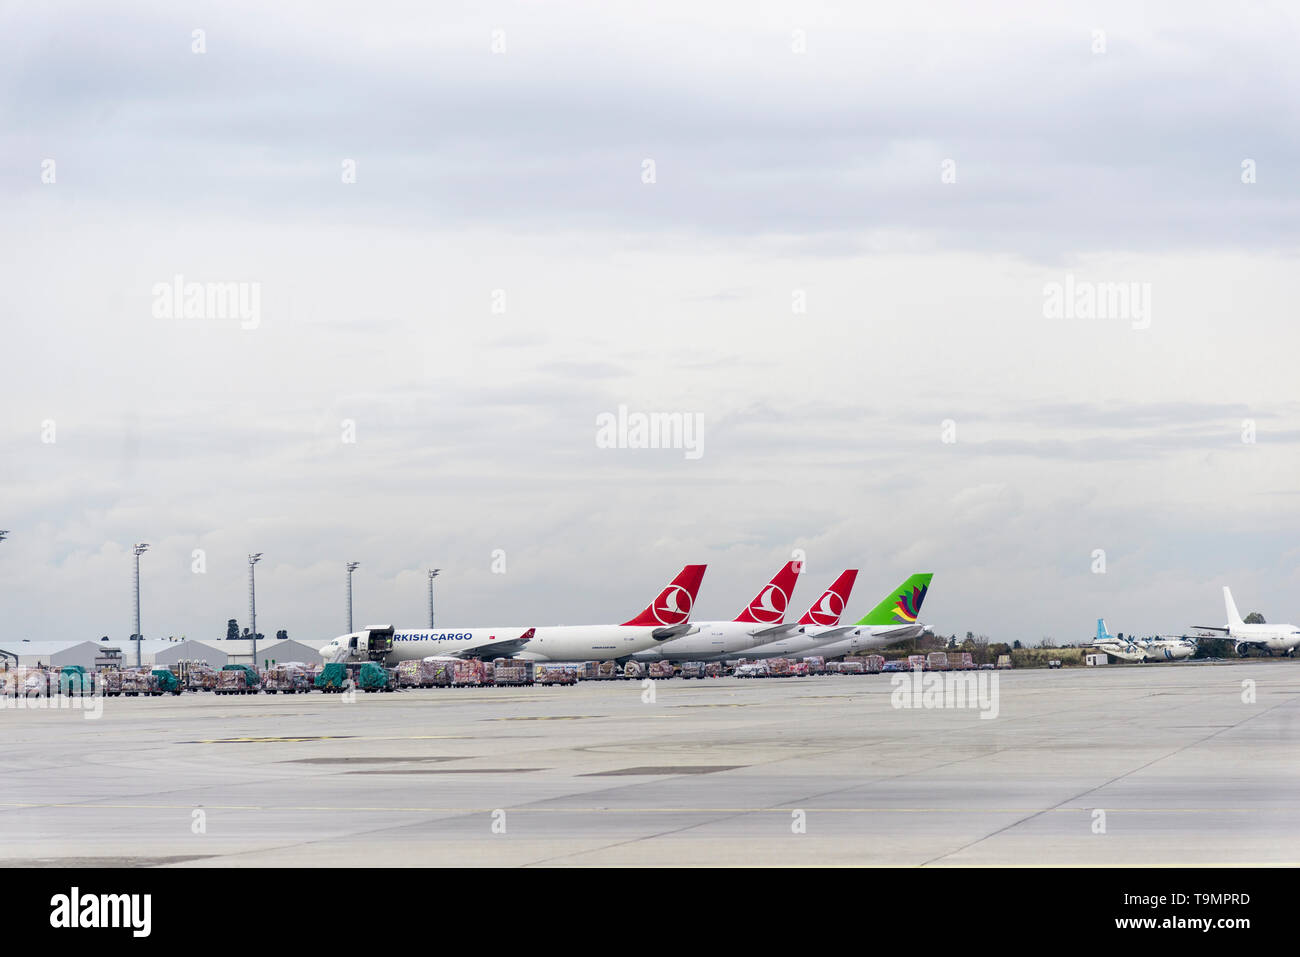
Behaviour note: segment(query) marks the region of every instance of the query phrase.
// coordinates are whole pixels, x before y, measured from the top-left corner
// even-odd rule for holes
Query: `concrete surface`
[[[351,704],[333,695],[107,699],[97,722],[76,711],[0,711],[0,863],[219,866],[372,864],[735,865],[1196,865],[1300,863],[1300,661],[1185,663],[998,674],[998,717],[984,720],[977,709],[895,709],[890,676],[654,682],[651,703],[638,682],[587,683],[571,688],[429,690],[357,696]],[[1242,701],[1245,679],[1255,681],[1255,703]],[[794,832],[800,811],[807,831]]]

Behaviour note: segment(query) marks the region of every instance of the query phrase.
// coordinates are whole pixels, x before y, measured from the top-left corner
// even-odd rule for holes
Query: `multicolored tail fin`
[[[933,574],[929,573],[913,574],[895,589],[855,625],[903,625],[916,623]]]
[[[782,622],[797,579],[802,569],[802,562],[791,561],[787,563],[760,591],[748,605],[733,621],[744,623],[775,624]]]
[[[855,568],[843,572],[799,620],[798,624],[832,627],[838,625],[852,591],[858,572]]]
[[[656,627],[682,624],[689,619],[706,567],[706,565],[686,565],[672,582],[660,592],[653,602],[636,617],[623,625]]]
[[[1096,641],[1099,643],[1109,640],[1111,638],[1106,627],[1104,619],[1097,619],[1097,632]]]

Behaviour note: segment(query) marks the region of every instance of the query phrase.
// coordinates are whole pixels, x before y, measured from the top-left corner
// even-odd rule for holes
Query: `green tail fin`
[[[929,573],[920,573],[911,576],[895,589],[855,625],[890,625],[911,624],[916,622],[933,575]]]

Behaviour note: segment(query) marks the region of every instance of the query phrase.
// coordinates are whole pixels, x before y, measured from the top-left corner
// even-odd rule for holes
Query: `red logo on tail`
[[[663,589],[652,603],[635,618],[624,623],[629,626],[671,626],[686,622],[689,618],[706,566],[702,565],[687,565],[667,587]]]
[[[847,570],[841,574],[804,615],[799,624],[831,627],[838,624],[856,579],[857,570]]]
[[[755,597],[735,621],[748,623],[775,624],[783,620],[793,588],[798,576],[801,563],[791,561],[787,563]]]

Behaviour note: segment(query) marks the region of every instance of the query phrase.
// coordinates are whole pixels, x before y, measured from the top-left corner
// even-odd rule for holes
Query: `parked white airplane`
[[[807,627],[802,629],[816,643],[798,649],[799,653],[816,655],[831,658],[881,648],[896,642],[920,636],[930,630],[917,620],[932,578],[932,572],[913,575],[891,592],[855,624],[826,627]],[[754,657],[781,657],[794,652],[793,646],[779,642],[753,649],[745,654]]]
[[[1096,649],[1119,659],[1138,662],[1186,659],[1196,652],[1196,639],[1180,636],[1163,636],[1147,639],[1121,639],[1108,633],[1103,619],[1097,619],[1097,635],[1091,646]]]
[[[1225,585],[1223,589],[1227,618],[1227,627],[1205,626],[1193,626],[1204,630],[1224,633],[1236,642],[1235,649],[1237,654],[1244,657],[1253,647],[1266,651],[1271,655],[1276,651],[1290,656],[1300,643],[1300,628],[1290,624],[1246,624],[1239,614],[1229,588]]]
[[[767,640],[772,633],[790,627],[782,624],[789,600],[801,569],[801,562],[787,562],[759,592],[733,621],[696,622],[696,630],[688,636],[673,639],[653,648],[635,653],[632,658],[641,661],[671,660],[677,661],[716,660],[728,656],[734,657],[740,651]]]
[[[706,566],[688,564],[639,616],[619,625],[552,626],[532,628],[513,627],[396,631],[391,625],[375,626],[336,638],[320,650],[326,661],[362,658],[382,660],[391,665],[399,661],[436,656],[468,658],[511,656],[542,662],[599,660],[629,657],[635,652],[693,631],[689,618]]]
[[[852,590],[858,571],[854,569],[845,571],[819,597],[797,623],[771,625],[761,628],[746,642],[737,642],[724,649],[715,649],[705,657],[709,660],[724,660],[740,656],[751,658],[785,657],[826,642],[824,638],[814,637],[838,624]],[[666,657],[674,657],[673,647],[683,641],[694,641],[695,637],[671,642],[661,648]]]

